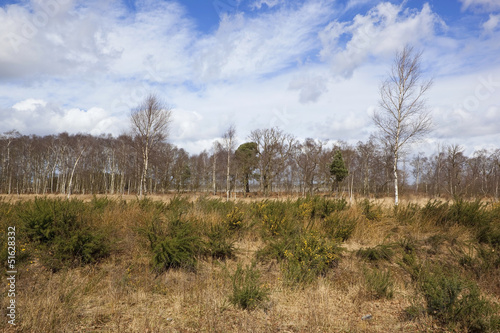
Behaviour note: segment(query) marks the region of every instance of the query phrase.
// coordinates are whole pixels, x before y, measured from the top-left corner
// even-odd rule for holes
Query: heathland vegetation
[[[390,202],[372,199],[347,200],[340,197],[307,196],[284,199],[242,199],[226,201],[212,196],[158,196],[139,200],[132,197],[91,196],[68,199],[59,197],[5,197],[0,201],[1,247],[1,263],[7,263],[6,229],[10,226],[16,226],[17,308],[16,331],[23,332],[245,332],[372,332],[405,331],[499,332],[500,325],[500,204],[486,200],[437,200],[403,201],[396,207]],[[15,331],[5,320],[1,320],[0,331]],[[6,310],[8,299],[3,296],[1,307]]]

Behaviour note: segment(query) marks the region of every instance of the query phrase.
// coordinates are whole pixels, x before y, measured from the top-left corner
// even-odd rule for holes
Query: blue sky
[[[359,0],[186,0],[182,1],[124,0],[120,1],[26,0],[22,1],[0,1],[0,134],[15,128],[24,134],[55,134],[63,131],[118,135],[129,130],[129,113],[148,93],[154,92],[174,110],[170,141],[194,154],[208,148],[233,123],[236,127],[239,144],[246,140],[251,130],[276,126],[302,140],[308,137],[332,141],[341,140],[351,143],[367,139],[375,130],[369,117],[378,106],[378,87],[388,71],[395,52],[407,43],[423,50],[424,75],[434,78],[434,85],[428,94],[428,105],[434,120],[434,131],[415,149],[433,151],[440,144],[462,144],[469,154],[477,149],[500,147],[500,0],[429,0],[387,1]]]

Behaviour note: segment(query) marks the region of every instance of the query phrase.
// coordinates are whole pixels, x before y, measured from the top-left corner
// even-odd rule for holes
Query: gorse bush
[[[443,226],[447,223],[448,219],[448,212],[449,206],[447,202],[443,202],[436,200],[429,200],[426,204],[421,210],[421,214],[423,219],[432,223],[439,226]]]
[[[380,205],[373,203],[368,199],[365,199],[360,202],[357,204],[361,207],[363,215],[369,220],[372,221],[378,221],[382,218],[383,214],[382,213],[382,209]]]
[[[51,269],[55,271],[66,266],[70,266],[93,263],[109,255],[110,251],[110,239],[107,231],[93,222],[94,212],[87,203],[77,200],[56,200],[36,198],[33,202],[25,202],[19,207],[18,214],[20,221],[27,236],[31,241],[40,244],[42,261]]]
[[[498,314],[498,305],[491,304],[480,295],[479,289],[475,283],[464,279],[454,272],[446,272],[439,268],[435,268],[426,271],[421,283],[420,288],[426,301],[427,307],[427,313],[437,319],[444,325],[454,329],[459,329],[470,332],[497,332],[500,328],[500,318]]]
[[[151,250],[153,254],[152,263],[154,269],[157,273],[161,273],[171,268],[185,268],[191,270],[195,269],[198,257],[205,251],[204,243],[196,231],[196,226],[190,221],[185,221],[177,217],[168,222],[166,230],[161,228],[161,221],[157,220],[153,221],[149,229],[148,234]]]
[[[355,229],[359,219],[348,212],[334,212],[324,219],[323,224],[323,229],[328,237],[332,239],[336,239],[343,242],[349,239],[353,233]]]
[[[345,210],[348,206],[347,201],[343,198],[339,199],[335,199],[327,198],[319,196],[311,196],[313,197],[299,198],[295,203],[296,207],[298,207],[298,216],[305,218],[311,218],[316,217],[321,218],[325,218],[334,212]]]
[[[236,205],[230,212],[225,215],[224,222],[229,230],[237,230],[242,228],[245,215],[243,211],[239,208]]]
[[[208,239],[206,245],[206,249],[208,253],[211,257],[215,259],[219,259],[223,260],[233,258],[235,249],[234,246],[234,241],[231,240],[231,235],[226,225],[222,224],[218,224],[210,227],[210,229],[207,235]]]
[[[267,200],[255,204],[255,215],[261,222],[265,235],[273,237],[290,235],[296,232],[300,229],[299,226],[287,212],[287,210],[290,206],[290,202],[272,201]]]
[[[341,250],[337,242],[321,237],[316,233],[307,233],[296,238],[285,251],[284,256],[286,260],[282,262],[282,272],[285,280],[292,284],[306,282],[310,282],[315,278],[326,273],[330,269],[336,266],[340,256]]]
[[[474,227],[488,224],[490,220],[490,216],[488,211],[486,209],[486,205],[479,200],[479,199],[471,202],[463,200],[461,197],[453,202],[449,207],[447,218],[448,222],[455,223],[468,227]]]
[[[410,223],[412,223],[418,220],[420,215],[420,210],[421,210],[419,205],[414,203],[407,203],[406,205],[402,204],[400,204],[394,207],[394,212],[395,216],[400,222],[405,224]]]
[[[254,265],[256,264],[248,265],[244,268],[239,263],[236,270],[230,277],[232,284],[232,293],[229,300],[232,304],[246,310],[251,310],[256,308],[263,304],[268,299],[269,289],[260,283],[260,273]]]

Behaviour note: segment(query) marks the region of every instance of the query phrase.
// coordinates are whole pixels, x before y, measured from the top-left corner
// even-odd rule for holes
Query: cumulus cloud
[[[76,108],[65,109],[53,104],[47,102],[43,100],[29,99],[17,103],[10,108],[6,108],[0,109],[0,116],[3,120],[0,126],[0,132],[4,132],[10,129],[14,128],[24,134],[33,134],[44,135],[64,132],[73,133],[89,133],[95,135],[106,133],[117,135],[121,134],[124,130],[123,124],[128,122],[124,121],[123,117],[116,116],[103,109],[94,107],[88,110],[83,110]]]
[[[327,25],[319,35],[323,45],[320,55],[323,60],[331,62],[334,73],[347,77],[351,76],[354,70],[366,61],[371,56],[384,56],[391,55],[402,45],[409,44],[416,44],[434,37],[436,26],[444,23],[431,9],[428,4],[424,4],[422,11],[404,9],[403,5],[394,5],[388,2],[384,2],[371,9],[366,15],[358,15],[350,22],[340,22],[336,20]],[[347,38],[345,44],[340,42],[341,38]]]

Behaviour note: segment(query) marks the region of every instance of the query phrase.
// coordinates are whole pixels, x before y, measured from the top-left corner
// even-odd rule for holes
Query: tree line
[[[372,119],[379,131],[366,142],[359,142],[355,145],[340,142],[332,146],[326,142],[309,138],[302,141],[276,127],[253,130],[242,145],[235,147],[236,128],[231,124],[220,140],[215,141],[211,150],[191,155],[184,150],[167,142],[172,112],[156,95],[150,95],[130,113],[131,132],[115,138],[110,135],[93,136],[84,134],[70,135],[66,133],[46,136],[24,136],[14,130],[0,135],[0,193],[59,193],[68,194],[75,193],[138,194],[141,198],[144,194],[188,191],[225,192],[227,200],[235,192],[249,193],[252,189],[266,195],[277,192],[311,194],[336,190],[345,192],[349,195],[389,195],[393,188],[396,206],[400,192],[411,191],[429,196],[488,196],[498,198],[499,188],[500,150],[478,150],[471,156],[465,156],[463,147],[457,145],[439,146],[436,152],[428,156],[422,153],[409,157],[408,147],[428,134],[432,128],[432,119],[424,97],[433,80],[424,79],[421,64],[422,53],[408,45],[396,53],[389,75],[381,84],[379,109],[374,112]]]
[[[233,195],[237,193],[259,192],[263,194],[280,193],[314,194],[340,190],[348,195],[377,196],[392,196],[394,176],[392,150],[374,137],[354,145],[342,141],[332,145],[326,142],[309,138],[302,141],[278,128],[252,130],[247,142],[234,147],[234,135],[230,141],[227,136],[216,142],[211,150],[191,155],[183,149],[164,141],[159,141],[149,153],[148,170],[144,172],[142,141],[137,135],[125,134],[115,137],[108,135],[93,136],[88,134],[26,135],[13,131],[0,135],[0,194],[49,194],[53,193],[104,194],[140,194],[142,185],[144,194],[155,194],[192,191]],[[500,177],[500,149],[477,150],[470,156],[464,155],[464,148],[458,145],[441,145],[430,155],[422,153],[402,158],[398,172],[401,192],[423,194],[430,196],[486,196],[498,198]],[[339,155],[346,168],[339,180],[336,175],[339,169]]]

